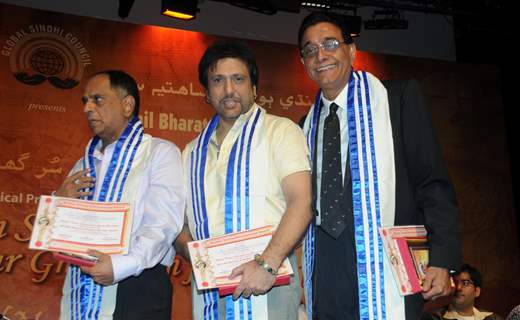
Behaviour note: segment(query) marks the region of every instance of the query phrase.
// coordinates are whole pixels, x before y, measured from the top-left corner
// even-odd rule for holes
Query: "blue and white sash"
[[[151,136],[144,135],[142,123],[136,118],[132,118],[115,145],[109,165],[102,181],[97,181],[92,195],[86,198],[90,200],[116,202],[126,201],[133,202],[141,177],[149,157]],[[82,273],[79,267],[70,264],[63,289],[63,295],[61,307],[61,319],[111,319],[115,308],[117,284],[106,286],[96,284],[90,276]],[[90,175],[95,178],[97,173],[94,158],[94,152],[101,141],[99,137],[95,136],[88,143],[83,160],[83,169],[90,169]]]
[[[255,177],[262,175],[267,159],[267,153],[264,149],[266,144],[261,140],[265,111],[255,104],[250,115],[243,125],[238,136],[234,142],[230,153],[226,171],[224,206],[224,234],[246,230],[263,225],[263,218],[260,214],[251,212],[263,212],[262,205],[264,198],[261,194],[265,194],[265,184]],[[209,141],[217,127],[219,116],[215,115],[206,128],[198,137],[196,146],[189,154],[189,167],[188,178],[190,205],[189,211],[194,215],[194,227],[192,231],[197,240],[206,239],[220,231],[210,229],[208,211],[206,199],[211,192],[205,184],[207,154]],[[236,301],[232,300],[231,296],[225,298],[225,319],[267,319],[267,297],[263,295],[248,299],[240,298]],[[218,304],[219,298],[217,290],[206,290],[198,292],[193,284],[193,319],[219,319],[219,313]],[[223,214],[219,212],[211,212],[211,214]]]
[[[377,320],[394,319],[404,319],[404,300],[400,296],[391,274],[391,270],[383,251],[383,247],[378,231],[379,227],[393,225],[395,213],[395,176],[393,142],[387,94],[386,90],[379,80],[369,73],[358,71],[350,74],[348,86],[347,111],[350,164],[352,183],[352,190],[355,243],[357,262],[360,320],[373,319]],[[314,229],[311,225],[307,232],[304,244],[304,280],[308,317],[312,320],[312,275],[314,264]],[[314,150],[317,140],[317,129],[319,121],[321,92],[317,94],[315,102],[307,117],[304,129],[306,133],[310,150]]]

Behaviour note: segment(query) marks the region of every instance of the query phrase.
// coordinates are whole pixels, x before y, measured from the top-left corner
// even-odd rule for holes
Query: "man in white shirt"
[[[61,304],[61,319],[171,319],[172,290],[166,268],[172,264],[175,254],[172,244],[182,227],[185,198],[180,151],[173,143],[144,134],[142,125],[138,118],[139,106],[139,92],[135,80],[123,71],[111,70],[100,72],[91,77],[87,83],[82,100],[89,125],[94,135],[86,147],[85,154],[75,165],[56,193],[57,196],[116,202],[130,202],[134,208],[129,254],[123,255],[110,255],[95,251],[88,252],[98,259],[93,267],[70,266],[67,271]]]
[[[430,314],[423,315],[422,320],[443,320],[447,319],[458,320],[503,320],[500,316],[492,312],[480,310],[475,307],[475,300],[480,296],[482,288],[482,275],[476,268],[468,264],[463,264],[460,269],[460,273],[454,277],[455,291],[448,306],[435,311]]]
[[[185,147],[183,158],[187,180],[188,200],[186,215],[188,224],[176,241],[176,248],[187,257],[186,242],[193,238],[199,240],[268,225],[277,227],[272,239],[261,255],[234,269],[230,276],[243,278],[232,296],[220,298],[215,290],[197,290],[193,284],[193,319],[282,319],[286,320],[297,319],[301,296],[298,266],[293,250],[301,238],[312,217],[310,209],[311,197],[310,170],[308,152],[303,134],[296,124],[288,119],[268,114],[254,102],[256,96],[258,80],[258,69],[252,53],[245,45],[238,43],[223,43],[213,45],[207,49],[199,64],[199,80],[206,89],[207,101],[215,108],[216,114],[202,133]],[[274,287],[276,271],[287,256],[295,273],[287,286]]]

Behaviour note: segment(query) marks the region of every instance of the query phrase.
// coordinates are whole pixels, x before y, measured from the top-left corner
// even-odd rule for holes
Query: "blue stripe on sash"
[[[191,161],[190,166],[192,181],[191,185],[193,192],[192,199],[199,199],[199,188],[198,190],[199,182],[199,177],[198,173],[200,161],[200,152],[196,152],[192,152],[190,157]],[[202,220],[201,213],[202,209],[200,203],[194,200],[192,203],[193,212],[194,212],[196,235],[195,235],[197,239],[204,239],[203,235],[204,231],[200,228],[203,227],[201,220]],[[201,146],[201,142],[204,140],[202,136],[198,141],[196,151],[198,151]]]
[[[355,243],[357,258],[358,281],[359,301],[359,310],[361,319],[367,319],[369,316],[369,302],[367,298],[368,292],[368,287],[366,271],[366,265],[367,261],[365,249],[366,249],[364,238],[362,205],[361,201],[361,192],[362,184],[360,174],[359,159],[360,153],[357,136],[357,129],[358,123],[356,119],[355,100],[355,90],[359,89],[356,84],[356,73],[353,72],[350,77],[348,94],[347,111],[349,138],[350,162],[352,182],[353,211],[354,219],[354,225]]]
[[[380,207],[379,190],[377,166],[376,160],[374,135],[372,117],[372,106],[370,98],[370,93],[367,73],[363,71],[362,75],[366,90],[366,106],[367,113],[370,144],[371,164],[372,168],[374,195],[375,225],[376,229],[372,236],[373,241],[372,244],[377,241],[377,247],[378,255],[374,272],[377,276],[375,280],[378,285],[379,290],[375,289],[375,293],[380,293],[376,296],[381,299],[381,310],[378,310],[377,315],[377,319],[386,319],[385,297],[384,278],[384,262],[383,245],[380,237],[377,231],[381,225],[381,216]]]
[[[226,179],[225,194],[225,234],[232,233],[234,229],[233,222],[233,203],[235,199],[233,196],[234,177],[235,169],[234,167],[235,161],[237,145],[236,141],[232,148],[229,158],[227,169]],[[238,204],[240,199],[239,197],[237,202]]]
[[[370,185],[370,181],[368,155],[367,137],[368,133],[366,131],[365,125],[366,121],[365,110],[367,106],[363,102],[363,95],[362,97],[363,89],[361,76],[358,72],[357,74],[359,78],[357,82],[358,88],[358,109],[361,134],[363,167],[364,183],[362,184],[364,193],[361,194],[365,196],[366,217],[368,230],[365,230],[365,239],[369,239],[369,254],[367,257],[370,274],[369,283],[370,289],[367,297],[371,302],[369,305],[369,314],[373,319],[377,314],[377,301],[376,288],[377,276],[375,272],[373,234],[374,236],[373,219],[373,212],[371,202]]]
[[[197,141],[197,145],[190,155],[190,166],[191,186],[192,206],[195,222],[195,235],[198,241],[210,237],[207,216],[207,210],[205,204],[204,179],[205,168],[207,152],[207,148],[210,138],[218,123],[218,117],[214,116]],[[217,290],[207,290],[203,295],[203,299],[204,303],[203,312],[204,319],[218,319],[218,297]]]
[[[133,120],[129,122],[127,126],[120,137],[116,143],[113,155],[110,161],[110,163],[97,200],[100,201],[106,201],[108,194],[110,190],[109,189],[110,183],[114,176],[114,173],[118,165],[119,161],[119,157],[125,141],[130,134],[133,130],[133,126],[137,118],[133,118]],[[130,142],[127,144],[130,145]]]
[[[368,228],[364,230],[364,238],[369,240],[368,250],[369,252],[366,256],[367,260],[366,262],[369,269],[363,271],[363,276],[367,276],[367,295],[366,299],[369,300],[368,307],[370,317],[374,317],[374,308],[377,304],[377,298],[375,294],[375,289],[376,277],[373,256],[374,258],[373,239],[373,223],[372,210],[369,186],[369,177],[367,157],[367,133],[365,129],[365,105],[363,104],[362,87],[361,79],[359,79],[359,73],[356,72],[357,98],[358,103],[357,110],[359,121],[358,132],[360,132],[361,138],[361,151],[363,163],[363,174],[364,180],[361,185],[362,187],[362,191],[361,196],[364,196],[366,211],[367,226]],[[365,250],[367,249],[365,245]]]
[[[250,133],[247,145],[246,164],[245,188],[246,198],[246,211],[245,215],[246,215],[245,229],[248,230],[250,229],[250,196],[249,198],[250,192],[250,158],[252,143],[253,135],[259,118],[261,113],[262,112],[258,111],[255,116],[253,121],[251,133]]]
[[[70,266],[71,285],[73,289],[74,288],[76,287],[78,282],[77,279],[78,269],[80,269],[76,266]],[[79,314],[79,304],[77,303],[71,303],[70,308],[71,310],[71,314],[74,320],[77,318],[77,314]],[[71,295],[72,301],[73,302],[77,300],[78,299],[77,294],[78,294],[78,290],[73,290]]]
[[[239,310],[240,320],[243,320],[245,318],[244,315],[244,300],[247,300],[245,299],[239,299]],[[250,302],[250,299],[246,299],[249,300]]]
[[[218,117],[214,115],[207,127],[202,133],[197,142],[197,146],[192,152],[190,156],[190,169],[192,196],[192,208],[194,213],[195,223],[195,235],[198,241],[210,237],[207,218],[207,212],[205,204],[204,182],[204,178],[207,150],[209,140],[218,123]],[[203,311],[204,319],[218,319],[218,297],[217,290],[207,290],[203,295],[204,304]]]
[[[114,197],[117,187],[120,176],[124,169],[122,165],[120,165],[116,173],[113,178],[113,186],[108,201],[114,201]],[[121,158],[122,159],[117,159],[118,163],[125,164],[127,156],[128,156],[129,150],[131,146],[127,145],[125,149]],[[143,132],[138,129],[142,129],[138,126],[134,126],[135,130],[131,133],[131,137],[129,142],[132,141],[132,143],[134,139],[139,133]],[[138,145],[140,141],[140,138],[137,144]],[[120,191],[122,191],[122,188],[119,188]],[[120,183],[124,185],[124,182]],[[133,149],[136,150],[136,148]],[[118,197],[119,199],[119,194]]]
[[[137,143],[135,145],[132,151],[132,153],[126,168],[123,178],[121,182],[121,186],[122,186],[124,186],[129,173],[132,166],[135,155],[144,135],[143,131],[140,131]],[[115,201],[120,202],[122,198],[123,188],[124,187],[121,187],[119,190],[117,199]]]
[[[203,148],[199,166],[198,179],[199,184],[200,200],[201,213],[203,229],[203,233],[204,239],[209,237],[209,228],[208,224],[207,211],[205,203],[204,179],[207,151],[207,147],[212,133],[216,127],[218,123],[218,117],[214,116],[211,121],[203,141],[202,148]]]
[[[305,279],[304,288],[306,295],[306,310],[308,318],[312,320],[313,304],[313,296],[312,277],[314,266],[314,260],[315,250],[314,246],[315,230],[315,216],[307,229],[305,239],[305,250],[304,254],[305,264]],[[321,113],[321,90],[319,90],[315,98],[315,103],[310,121],[309,130],[307,134],[307,142],[310,152],[311,163],[314,163],[314,149],[317,142],[317,136],[316,131],[318,126],[320,111]]]
[[[88,169],[90,169],[89,175],[95,179],[96,176],[95,167],[94,156],[93,156],[95,148],[101,139],[97,136],[95,136],[91,141],[89,146],[88,147],[87,155],[88,163]],[[92,193],[88,196],[87,197],[88,200],[93,200],[94,198],[94,188],[91,188]],[[94,179],[94,183],[97,183],[96,182]]]
[[[199,239],[201,238],[200,226],[199,209],[198,203],[196,201],[192,201],[192,209],[194,213],[194,218],[196,227],[195,228],[196,238]],[[198,154],[192,152],[190,155],[190,176],[195,180],[196,180],[197,175],[195,174],[197,166],[196,165],[198,162]],[[197,199],[196,195],[198,195],[198,191],[195,186],[197,183],[197,181],[192,181],[190,184],[191,190],[191,195],[192,199]]]
[[[229,296],[225,298],[225,307],[226,305],[225,318],[228,319],[235,319],[235,315],[234,302],[231,296]]]
[[[370,90],[366,73],[360,73],[356,72],[351,79],[355,79],[357,96],[357,103],[354,109],[349,108],[347,113],[349,128],[349,134],[350,162],[352,177],[355,241],[357,260],[360,319],[386,319],[384,291],[383,260],[382,249],[377,230],[381,223],[380,214],[375,147],[371,110]],[[349,82],[348,106],[353,106],[355,102],[354,95],[351,91]],[[361,163],[363,167],[363,180],[361,180],[360,167]],[[364,213],[362,203],[367,207]],[[375,249],[378,255],[376,261]],[[365,239],[369,242],[366,246]],[[358,114],[358,120],[354,117]],[[373,192],[374,200],[371,193]]]
[[[106,201],[108,195],[117,192],[119,201],[121,198],[124,184],[136,153],[136,151],[142,140],[142,125],[136,116],[129,121],[123,133],[116,143],[109,167],[105,176],[97,201]],[[104,287],[94,283],[91,277],[80,272],[78,267],[70,266],[72,288],[71,299],[71,315],[81,319],[92,318],[92,313],[94,313],[94,319],[98,319],[102,304],[103,292]],[[94,136],[87,147],[86,154],[83,161],[84,168],[90,169],[90,176],[96,179],[95,163],[93,154],[96,147],[100,141],[99,136]],[[125,172],[122,183],[117,184],[117,178],[114,182],[115,175],[119,176],[120,172]],[[132,145],[133,149],[127,163],[124,161],[129,150]],[[125,142],[134,128],[137,128],[125,146]],[[86,198],[93,201],[95,192],[92,189],[92,194]],[[134,146],[134,140],[137,133],[139,133],[139,138]],[[124,154],[123,161],[118,160],[122,151]],[[79,273],[79,287],[76,279]],[[110,186],[111,181],[114,181],[112,186]],[[126,170],[122,169],[126,166]]]
[[[243,202],[241,201],[242,195],[241,196],[242,189],[242,185],[241,181],[242,177],[242,164],[244,148],[245,137],[245,133],[247,126],[245,124],[242,130],[242,133],[237,140],[235,144],[239,144],[238,160],[236,172],[237,172],[236,179],[236,199],[238,199],[236,206],[236,224],[237,226],[236,231],[242,231],[243,228],[248,229],[244,227],[246,226],[242,226],[242,206]],[[245,208],[245,203],[244,206],[244,211],[246,211]],[[246,180],[249,177],[245,176]],[[246,175],[247,173],[247,167],[246,169]],[[244,187],[244,193],[245,191],[245,185]],[[247,199],[243,199],[247,201],[248,203]],[[233,164],[233,168],[235,167]],[[229,171],[229,164],[228,169]]]
[[[250,127],[247,149],[245,153],[248,156],[247,163],[249,158],[251,150],[251,143],[261,109],[257,109],[256,114],[248,119],[247,123],[245,123],[241,133],[233,145],[229,158],[227,168],[225,198],[225,232],[229,233],[243,230],[241,218],[241,210],[242,206],[249,207],[249,195],[242,197],[241,191],[242,177],[242,165],[244,153],[243,146],[248,127]],[[240,320],[244,319],[244,298],[240,297],[237,301],[233,301],[231,296],[226,298],[226,315],[235,314],[235,307],[239,308]],[[234,187],[233,182],[236,176],[236,193],[233,192]],[[245,221],[249,221],[249,215],[246,211]],[[246,167],[246,174],[249,174],[249,163]],[[249,181],[249,175],[244,177],[244,181]],[[233,194],[235,194],[235,198],[233,200]],[[240,144],[238,153],[237,149]]]
[[[230,153],[227,170],[224,205],[225,209],[225,232],[229,233],[244,229],[249,229],[250,220],[249,213],[249,190],[250,158],[253,135],[261,110],[257,109],[253,122],[249,119],[242,130],[241,134],[235,142]],[[208,143],[218,123],[218,116],[214,116],[207,127],[198,139],[197,147],[192,152],[190,156],[190,181],[192,201],[192,208],[194,213],[196,237],[200,240],[209,237],[209,231],[208,220],[205,202],[204,179]],[[218,319],[217,290],[208,290],[204,295],[204,319],[210,319],[212,315],[214,319]],[[241,318],[244,313],[244,301],[242,297],[236,302],[233,302],[230,296],[226,300],[226,317],[234,318],[235,310],[235,303],[241,306]],[[244,186],[242,186],[242,165],[244,154],[246,155],[245,166]],[[244,147],[248,127],[251,127],[245,152]],[[251,315],[251,305],[249,300],[246,305],[250,319]],[[241,218],[243,207],[245,211],[245,222]],[[243,191],[245,196],[241,197]]]

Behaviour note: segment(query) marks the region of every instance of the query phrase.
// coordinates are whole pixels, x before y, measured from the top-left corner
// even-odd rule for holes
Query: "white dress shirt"
[[[347,113],[348,85],[346,85],[334,100],[329,100],[324,97],[322,92],[320,99],[323,103],[319,118],[317,148],[316,188],[317,193],[316,204],[318,212],[316,219],[316,224],[321,226],[321,215],[320,211],[321,193],[321,176],[323,152],[323,133],[325,118],[330,114],[330,106],[334,101],[338,106],[337,113],[340,125],[341,149],[342,182],[344,182],[348,148],[348,136]],[[315,152],[312,149],[311,152]]]
[[[114,282],[118,282],[130,276],[137,276],[144,270],[153,267],[159,263],[169,267],[172,263],[175,256],[175,251],[172,244],[176,237],[182,229],[184,216],[185,196],[180,149],[176,145],[168,141],[152,137],[150,158],[137,192],[137,196],[134,203],[133,221],[129,253],[125,255],[117,254],[111,255],[114,277]],[[106,147],[103,154],[100,150],[101,143],[99,143],[93,154],[96,168],[96,193],[94,199],[96,199],[100,190],[116,144],[115,142]],[[83,157],[75,164],[70,174],[83,169]]]

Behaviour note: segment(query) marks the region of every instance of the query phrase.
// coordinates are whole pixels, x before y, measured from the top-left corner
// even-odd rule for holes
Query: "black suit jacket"
[[[416,80],[387,80],[382,83],[387,89],[394,147],[394,154],[396,181],[395,206],[395,225],[425,225],[428,232],[428,238],[430,249],[429,259],[431,266],[441,267],[451,270],[457,270],[461,264],[461,254],[459,236],[457,204],[454,189],[441,156],[441,152],[431,118],[425,107],[423,96]],[[420,319],[424,302],[420,293],[405,297],[406,319],[411,320]],[[350,201],[344,205],[352,207],[351,197],[347,197]],[[314,196],[317,190],[313,184]],[[347,182],[351,180],[345,176]]]
[[[456,271],[461,265],[461,253],[459,236],[457,204],[454,189],[443,161],[439,145],[430,115],[426,110],[423,97],[417,81],[413,80],[403,81],[395,80],[383,81],[383,85],[387,88],[393,137],[396,178],[396,192],[395,225],[407,225],[424,224],[428,232],[428,239],[430,248],[429,257],[431,266],[441,267]],[[406,319],[418,319],[421,313],[423,302],[421,294],[406,297]]]

